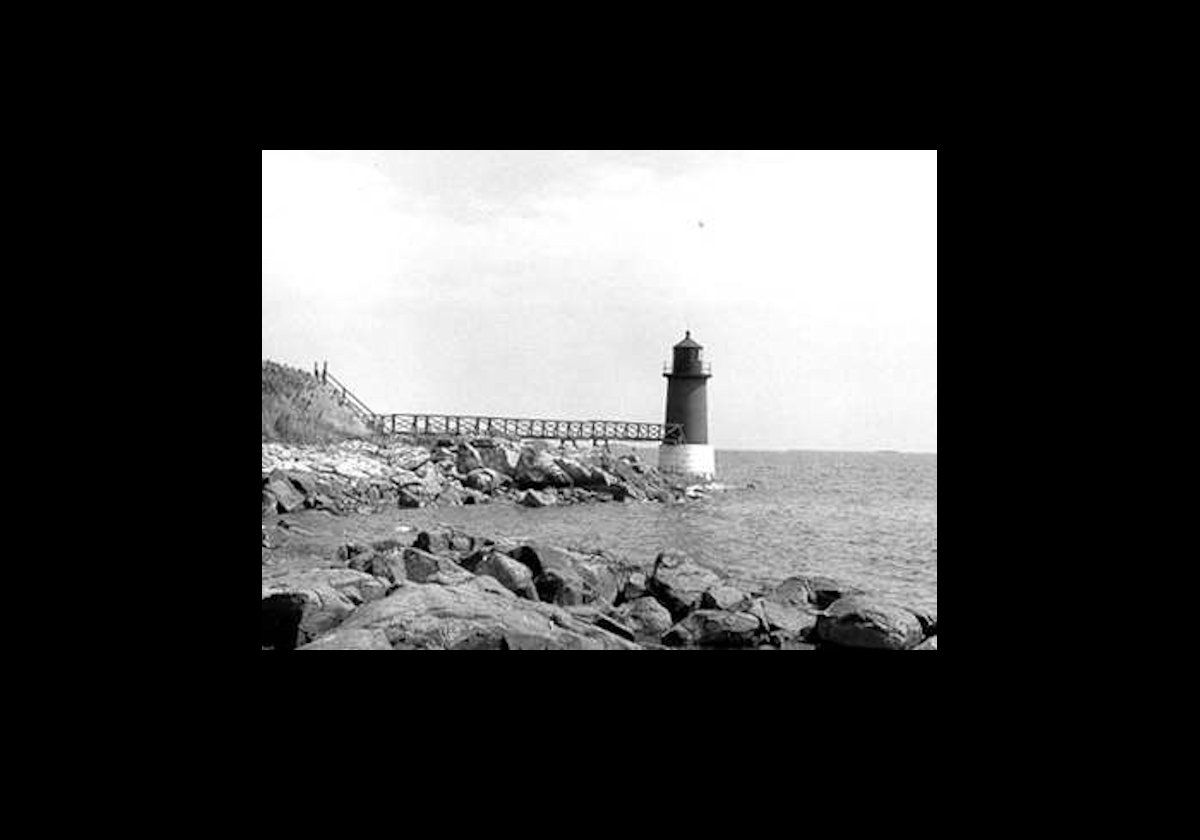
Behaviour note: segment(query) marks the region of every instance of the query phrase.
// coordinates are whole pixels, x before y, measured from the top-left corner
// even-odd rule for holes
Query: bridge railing
[[[549,419],[515,418],[475,415],[417,414],[377,414],[323,366],[313,370],[322,383],[333,386],[342,402],[362,418],[366,424],[381,434],[396,434],[496,437],[516,439],[609,440],[686,443],[682,424],[652,423],[603,420],[574,421]]]
[[[345,385],[333,375],[328,373],[327,368],[319,369],[319,378],[322,383],[332,386],[343,404],[348,407],[355,413],[369,426],[375,426],[379,416],[373,411]]]
[[[517,439],[608,440],[684,442],[682,424],[644,423],[638,422],[594,420],[584,421],[463,415],[405,414],[378,415],[376,425],[384,434],[396,434],[498,437]]]

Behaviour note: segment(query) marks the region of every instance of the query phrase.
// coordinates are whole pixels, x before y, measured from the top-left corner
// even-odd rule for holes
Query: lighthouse
[[[706,381],[711,377],[711,365],[701,359],[702,346],[692,339],[689,330],[682,341],[673,347],[673,359],[665,366],[663,375],[668,380],[665,422],[667,426],[659,452],[659,470],[665,474],[708,481],[715,477],[715,460],[714,449],[708,442]]]

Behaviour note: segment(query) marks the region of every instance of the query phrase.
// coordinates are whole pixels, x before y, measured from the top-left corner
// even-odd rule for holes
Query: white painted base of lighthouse
[[[661,444],[659,451],[659,470],[664,474],[700,479],[710,482],[715,476],[715,449],[709,444],[681,444],[677,445]]]

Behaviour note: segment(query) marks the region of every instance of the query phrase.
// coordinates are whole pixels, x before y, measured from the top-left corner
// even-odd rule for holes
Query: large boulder
[[[802,576],[794,576],[786,579],[765,594],[766,600],[776,603],[794,607],[809,606],[811,602],[812,594],[807,578]]]
[[[484,467],[491,469],[508,477],[515,476],[520,459],[520,448],[505,441],[495,440],[478,440],[473,443]]]
[[[305,499],[304,495],[298,491],[284,473],[275,472],[264,489],[264,502],[266,494],[270,494],[276,501],[278,513],[290,513],[303,507]]]
[[[521,451],[514,477],[519,488],[539,490],[548,487],[564,487],[572,485],[571,478],[556,462],[554,457],[548,452],[525,446]]]
[[[496,470],[488,468],[478,468],[467,473],[464,482],[465,486],[470,489],[485,493],[490,493],[500,488],[505,480],[504,476]]]
[[[507,554],[528,567],[534,575],[534,582],[541,601],[565,606],[576,606],[593,604],[613,605],[627,578],[627,571],[618,564],[607,562],[594,555],[586,555],[536,543],[529,543],[506,550]]]
[[[383,599],[360,608],[343,625],[343,630],[380,630],[393,648],[440,649],[639,649],[636,644],[570,615],[561,608],[517,598],[489,578],[477,578],[473,583],[450,586],[408,586]],[[504,594],[484,588],[484,580],[502,590]]]
[[[407,579],[406,564],[402,549],[391,549],[386,551],[373,551],[357,554],[348,561],[348,567],[387,581],[393,584],[401,584]]]
[[[657,639],[670,629],[673,622],[670,614],[656,599],[647,596],[622,604],[613,611],[613,616],[626,626],[630,627],[638,637],[650,637]]]
[[[406,548],[403,553],[406,579],[419,583],[432,583],[453,584],[466,582],[472,577],[471,573],[446,557],[430,553],[414,548]]]
[[[718,584],[705,591],[701,598],[701,608],[731,611],[743,611],[749,607],[751,599],[744,591],[725,584]]]
[[[413,543],[413,547],[429,553],[442,554],[448,554],[459,556],[472,552],[482,541],[471,535],[461,532],[451,526],[440,526],[427,530],[419,531]]]
[[[393,650],[384,633],[377,630],[355,630],[337,630],[303,646],[298,647],[297,650]]]
[[[817,619],[815,635],[823,642],[846,648],[909,649],[923,641],[924,633],[921,623],[911,611],[902,607],[864,596],[853,596],[840,599],[832,605],[826,613]]]
[[[656,559],[653,571],[648,581],[648,589],[670,612],[675,621],[680,621],[690,612],[699,607],[704,593],[721,582],[716,574],[700,566],[685,556],[675,552],[662,552]]]
[[[780,633],[785,639],[806,639],[817,623],[818,615],[806,605],[795,606],[766,599],[759,599],[749,611],[760,617],[769,631]]]
[[[604,470],[617,478],[628,496],[638,501],[646,500],[646,482],[642,474],[637,471],[632,462],[623,458],[613,458],[605,455],[602,465]]]
[[[618,604],[637,600],[649,594],[646,575],[640,571],[632,571],[627,580],[617,600]]]
[[[856,596],[862,596],[866,594],[862,588],[852,585],[824,576],[813,576],[806,579],[810,594],[809,598],[811,604],[822,610],[826,609],[840,599]]]
[[[822,611],[841,598],[866,594],[861,588],[841,582],[825,576],[794,576],[784,580],[765,595],[766,600],[802,609],[816,608]]]
[[[574,485],[582,487],[594,486],[598,484],[603,485],[603,478],[599,475],[599,471],[582,462],[572,458],[562,456],[554,458],[554,462],[571,480]]]
[[[619,567],[602,560],[580,560],[574,565],[585,585],[585,603],[599,603],[605,605],[611,605],[615,603],[630,574]]]
[[[456,470],[462,475],[467,475],[473,471],[484,467],[480,453],[475,447],[468,443],[464,442],[460,442],[457,447]]]
[[[534,585],[532,573],[528,567],[509,556],[490,550],[472,570],[476,575],[493,577],[506,588],[521,597],[531,600],[538,600],[538,593]]]
[[[669,646],[736,647],[754,647],[761,634],[761,625],[759,619],[747,613],[718,610],[697,610],[670,629],[663,637],[663,643]]]
[[[430,459],[430,452],[423,447],[412,447],[407,446],[394,449],[388,456],[388,460],[391,465],[401,470],[409,472],[415,472],[427,464]]]
[[[352,569],[316,569],[299,572],[293,572],[262,580],[262,603],[264,647],[286,647],[286,637],[290,629],[295,635],[295,644],[302,644],[335,628],[360,605],[382,598],[388,589],[388,583],[371,575]],[[267,644],[269,634],[273,643]]]
[[[913,613],[921,624],[925,638],[936,637],[937,633],[937,615],[936,610],[928,610],[921,608],[908,607],[909,611]]]

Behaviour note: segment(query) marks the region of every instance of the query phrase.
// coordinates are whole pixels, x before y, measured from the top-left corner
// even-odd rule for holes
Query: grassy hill
[[[342,405],[336,393],[331,387],[322,384],[310,373],[263,359],[262,364],[262,440],[298,443],[321,443],[370,436],[370,431],[351,409]]]

